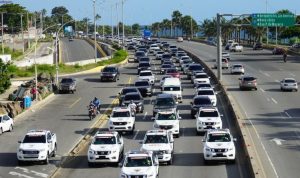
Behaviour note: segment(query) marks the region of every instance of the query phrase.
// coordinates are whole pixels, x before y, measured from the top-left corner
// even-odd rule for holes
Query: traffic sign
[[[287,27],[294,26],[296,22],[296,16],[293,14],[281,14],[263,13],[256,13],[258,14],[253,14],[251,15],[252,19],[252,26],[261,27]]]

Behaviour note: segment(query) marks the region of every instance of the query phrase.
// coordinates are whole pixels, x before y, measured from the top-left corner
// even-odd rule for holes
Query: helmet
[[[133,100],[131,100],[130,103],[133,103]]]
[[[98,100],[97,96],[96,98],[95,96],[94,100]]]

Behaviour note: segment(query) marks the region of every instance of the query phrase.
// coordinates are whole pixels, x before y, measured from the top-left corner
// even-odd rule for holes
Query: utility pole
[[[268,37],[269,31],[269,27],[267,27],[266,38],[267,42],[266,42],[268,46],[269,41]],[[266,0],[266,13],[268,13],[268,0]]]
[[[23,26],[23,14],[20,14],[21,20],[20,19],[21,24],[21,28],[22,38],[22,49],[23,55],[25,51],[24,44],[24,39]]]
[[[192,16],[190,16],[191,18],[190,17],[191,23],[190,21],[191,25],[190,23],[191,31],[191,39],[193,39],[193,29],[192,20]]]
[[[40,21],[41,27],[41,31],[43,31],[43,14],[41,10],[40,15]]]
[[[116,14],[117,24],[117,28],[118,42],[119,47],[120,45],[120,39],[119,41],[120,35],[119,25],[118,12],[118,3],[116,3]]]
[[[29,27],[29,16],[28,12],[26,13],[27,19],[27,24],[28,38],[28,47],[30,48],[31,47],[30,40]]]
[[[97,44],[96,39],[96,11],[95,4],[96,0],[93,0],[93,4],[94,10],[93,9],[94,13],[94,52],[95,56],[94,54],[95,60],[95,64],[97,61],[97,53],[96,42]]]
[[[111,7],[111,34],[113,40],[114,31],[113,24],[113,4]]]
[[[172,39],[173,34],[173,30],[172,32],[173,28],[172,19],[171,20],[171,27],[170,31],[171,37]]]
[[[2,41],[1,39],[2,47],[2,54],[4,54],[4,29],[3,25],[4,27],[3,20],[3,16],[4,12],[1,12],[1,24],[2,28],[1,26],[2,30]]]
[[[125,47],[125,36],[124,21],[124,0],[122,0],[122,40],[123,50]]]
[[[222,79],[222,57],[221,59],[222,55],[222,50],[221,33],[221,16],[218,12],[217,17],[217,60],[218,80],[221,81]]]

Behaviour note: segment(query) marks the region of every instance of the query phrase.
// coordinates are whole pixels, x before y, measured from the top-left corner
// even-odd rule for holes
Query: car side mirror
[[[18,143],[22,143],[22,141],[18,141]]]
[[[236,138],[232,138],[234,139],[232,140],[236,142],[238,140]]]
[[[178,117],[179,120],[182,120],[182,117]]]
[[[151,117],[151,120],[155,120],[155,117]]]
[[[191,105],[193,105],[193,102],[190,102]]]
[[[202,139],[202,142],[205,142],[205,139]]]
[[[219,115],[222,117],[225,115],[221,114]]]
[[[141,140],[137,142],[140,144],[143,144],[143,140]]]

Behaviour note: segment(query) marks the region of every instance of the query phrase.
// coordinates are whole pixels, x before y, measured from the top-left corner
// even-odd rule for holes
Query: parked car
[[[257,90],[257,78],[256,78],[252,76],[243,76],[239,78],[240,82],[239,83],[239,87],[241,90],[248,89],[252,90],[253,89]]]
[[[71,93],[69,92],[74,93],[76,90],[77,86],[76,79],[74,78],[62,78],[60,82],[59,89],[59,93],[66,92]]]

